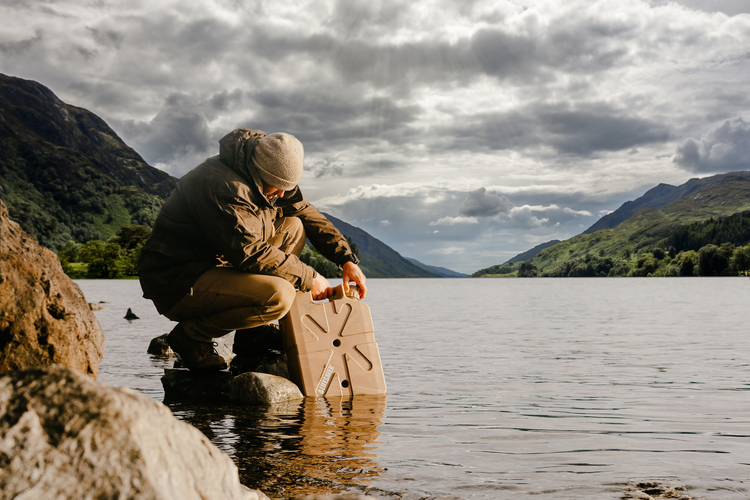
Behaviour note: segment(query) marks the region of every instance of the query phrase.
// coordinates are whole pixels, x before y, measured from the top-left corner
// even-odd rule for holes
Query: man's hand
[[[343,288],[346,295],[349,291],[349,285],[350,281],[354,281],[358,285],[360,293],[360,297],[362,300],[365,296],[367,289],[365,285],[366,277],[358,265],[351,261],[343,264],[342,270]]]
[[[318,274],[314,279],[311,290],[311,293],[314,300],[322,300],[328,298],[333,295],[333,290],[329,283],[327,279],[320,274]]]

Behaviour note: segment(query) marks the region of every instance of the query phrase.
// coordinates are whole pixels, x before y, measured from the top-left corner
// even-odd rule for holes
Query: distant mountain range
[[[324,214],[334,225],[338,229],[355,243],[361,255],[361,261],[360,266],[367,277],[378,278],[414,278],[419,277],[428,278],[447,277],[443,274],[418,265],[412,261],[403,257],[389,246],[361,229],[328,214]]]
[[[469,275],[461,273],[442,267],[428,265],[421,262],[415,259],[407,257],[406,259],[413,263],[419,267],[439,276],[439,277],[450,278],[461,278],[466,277]]]
[[[661,244],[678,229],[693,223],[710,219],[729,216],[750,209],[750,172],[742,171],[716,175],[701,179],[692,179],[680,186],[661,184],[649,190],[636,200],[628,201],[615,211],[601,219],[584,232],[567,240],[549,245],[545,248],[535,247],[508,262],[527,262],[540,270],[548,270],[569,259],[583,258],[587,255],[619,256],[645,248],[651,248]]]
[[[83,242],[95,239],[107,240],[125,224],[139,224],[151,227],[162,205],[177,183],[177,179],[147,164],[140,155],[124,143],[102,119],[89,111],[64,103],[48,88],[36,82],[0,74],[0,196],[8,207],[11,217],[44,246],[56,250],[69,240]],[[404,258],[389,246],[360,229],[332,216],[328,216],[337,228],[353,240],[360,251],[363,269],[368,277],[391,278],[464,276],[447,269],[434,267]]]

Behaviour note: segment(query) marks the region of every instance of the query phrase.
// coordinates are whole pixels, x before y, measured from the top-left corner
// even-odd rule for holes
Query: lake
[[[268,408],[170,403],[175,416],[198,427],[239,466],[243,483],[275,498],[319,492],[359,492],[385,499],[439,498],[444,499],[598,499],[643,498],[641,492],[673,489],[687,498],[747,500],[750,490],[750,278],[567,278],[559,279],[443,279],[369,280],[366,303],[370,306],[388,386],[388,396],[344,400],[308,399],[303,402]],[[150,339],[171,329],[172,323],[158,315],[150,302],[142,298],[138,281],[77,280],[89,302],[106,301],[106,308],[96,312],[107,341],[98,379],[111,385],[131,387],[156,400],[163,400],[160,376],[173,363],[145,354]],[[129,306],[141,319],[133,321],[122,319]]]

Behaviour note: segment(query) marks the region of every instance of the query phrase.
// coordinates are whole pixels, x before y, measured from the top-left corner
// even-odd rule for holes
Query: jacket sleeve
[[[211,238],[218,253],[224,256],[233,267],[247,272],[275,276],[282,278],[304,291],[310,290],[315,270],[301,262],[297,256],[286,254],[266,241],[272,229],[264,219],[257,206],[250,201],[248,196],[223,190],[212,191],[205,206],[196,207],[195,213],[207,237]]]
[[[327,218],[305,199],[298,186],[283,198],[282,210],[284,216],[292,216],[297,217],[302,221],[307,237],[316,249],[329,260],[340,266],[347,262],[353,253],[343,235]]]

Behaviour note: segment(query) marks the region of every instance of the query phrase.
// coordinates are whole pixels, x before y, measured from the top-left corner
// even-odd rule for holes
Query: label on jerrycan
[[[369,307],[355,298],[345,297],[343,286],[334,287],[334,296],[327,301],[313,301],[311,292],[297,292],[294,304],[287,315],[280,322],[288,361],[290,378],[298,385],[305,396],[347,396],[367,394],[385,394],[386,388],[380,356],[374,337],[374,330]]]

